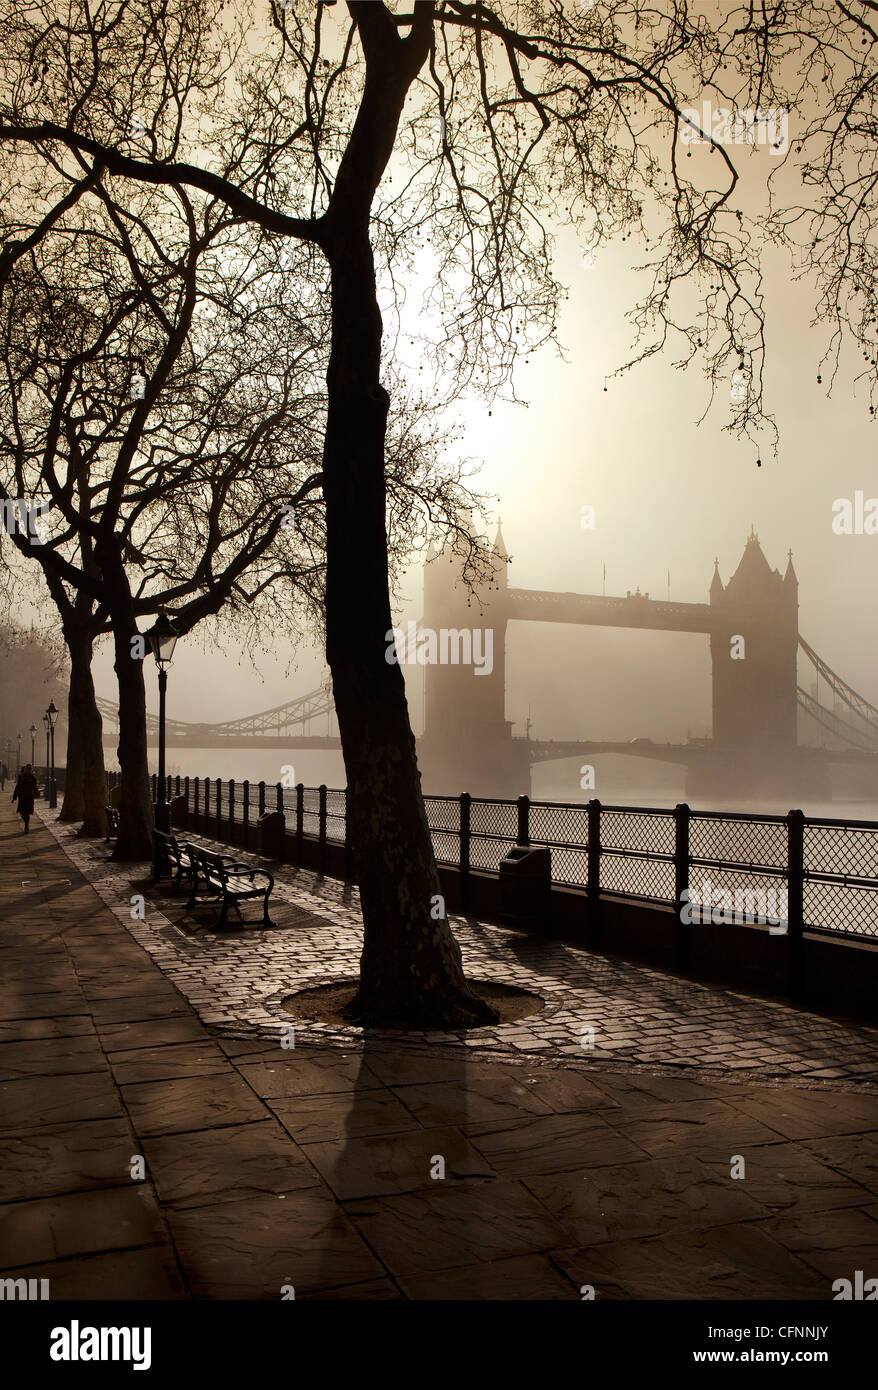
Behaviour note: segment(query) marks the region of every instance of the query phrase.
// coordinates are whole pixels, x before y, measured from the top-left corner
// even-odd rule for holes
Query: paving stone
[[[116,1186],[128,1176],[130,1159],[136,1148],[126,1117],[31,1129],[14,1137],[3,1137],[0,1167],[0,1201],[7,1202],[96,1187]]]
[[[231,1073],[132,1084],[122,1087],[124,1099],[136,1131],[143,1136],[164,1133],[179,1133],[267,1118],[267,1111],[239,1077]]]
[[[59,1017],[16,1019],[5,1019],[0,1022],[0,1042],[4,1043],[36,1039],[59,1039],[83,1036],[97,1037],[91,1017],[85,1013],[78,1015],[63,1015]]]
[[[302,1291],[360,1283],[382,1277],[385,1272],[336,1203],[322,1192],[300,1192],[289,1198],[279,1196],[239,1201],[169,1212],[168,1219],[186,1276],[196,1298],[251,1299],[280,1299],[283,1285],[293,1285],[297,1298]]]
[[[28,1078],[0,1083],[0,1131],[11,1134],[32,1129],[40,1125],[58,1125],[70,1120],[90,1120],[122,1114],[122,1107],[117,1089],[106,1072],[91,1072],[85,1074]]]
[[[109,1023],[100,1027],[100,1037],[103,1045],[108,1053],[146,1049],[173,1044],[211,1040],[209,1032],[188,1011],[175,1017]]]
[[[260,1196],[267,1193],[294,1192],[319,1185],[320,1180],[314,1168],[293,1144],[281,1126],[275,1120],[261,1120],[251,1123],[144,1139],[143,1147],[149,1174],[164,1205],[180,1208]]]
[[[319,1095],[331,1091],[348,1091],[354,1088],[375,1088],[380,1084],[368,1064],[358,1055],[346,1057],[336,1054],[317,1054],[298,1047],[287,1052],[278,1047],[276,1057],[273,1061],[245,1062],[238,1063],[239,1073],[258,1095],[266,1099],[299,1096]]]
[[[477,1260],[495,1260],[544,1249],[570,1237],[570,1229],[552,1216],[519,1182],[499,1181],[495,1182],[445,1184],[440,1182],[405,1195],[349,1204],[346,1210],[371,1247],[393,1275],[403,1276],[462,1266]]]
[[[188,1007],[176,993],[172,996],[163,993],[158,995],[131,994],[105,999],[94,999],[89,1002],[98,1031],[104,1024],[124,1021],[129,1023],[147,1019],[165,1019],[181,1016],[188,1016]]]
[[[31,1076],[46,1076],[104,1071],[106,1067],[106,1058],[95,1034],[84,1033],[71,1037],[30,1039],[0,1044],[0,1082]]]
[[[327,1095],[271,1099],[270,1107],[295,1141],[301,1144],[334,1140],[349,1136],[353,1137],[416,1130],[423,1127],[404,1102],[383,1088],[343,1092],[333,1092]]]
[[[150,1080],[207,1075],[228,1070],[228,1060],[217,1046],[208,1039],[195,1042],[166,1045],[108,1053],[108,1060],[117,1085]]]
[[[703,1232],[679,1232],[653,1240],[620,1240],[579,1249],[553,1250],[550,1257],[578,1288],[593,1286],[596,1299],[744,1300],[749,1299],[810,1300],[831,1298],[828,1281],[772,1239],[760,1222],[734,1226],[726,1225]]]
[[[829,1282],[842,1277],[852,1278],[856,1269],[868,1271],[867,1278],[878,1269],[878,1222],[862,1210],[847,1208],[842,1210],[798,1213],[780,1216],[761,1223],[761,1228],[768,1232],[777,1242],[822,1273]]]
[[[746,1153],[752,1146],[769,1144],[781,1136],[765,1124],[723,1100],[707,1099],[668,1104],[661,1110],[648,1115],[645,1111],[625,1112],[620,1116],[613,1116],[612,1123],[643,1150],[655,1157],[667,1157],[676,1153],[690,1155],[711,1163],[730,1163],[733,1155]]]
[[[410,1300],[461,1301],[550,1301],[576,1299],[578,1294],[560,1272],[543,1255],[529,1255],[490,1263],[470,1264],[461,1268],[428,1273],[399,1280],[400,1287]]]
[[[760,1204],[752,1199],[743,1182],[720,1176],[693,1158],[682,1156],[671,1159],[650,1159],[581,1171],[528,1176],[525,1185],[582,1246],[702,1229],[758,1218],[763,1214]]]
[[[803,1141],[803,1147],[825,1165],[865,1188],[878,1196],[878,1136],[858,1135],[827,1137]]]
[[[387,1278],[354,1285],[341,1285],[335,1288],[307,1291],[303,1294],[304,1298],[313,1300],[378,1301],[392,1300],[401,1301],[403,1297],[398,1288]]]
[[[447,1127],[388,1135],[351,1137],[344,1141],[304,1144],[303,1151],[335,1194],[342,1200],[393,1194],[422,1189],[441,1179],[431,1179],[431,1168],[437,1155],[445,1162],[445,1181],[492,1177],[495,1171],[458,1129]]]
[[[172,1249],[167,1245],[157,1245],[31,1266],[28,1271],[29,1277],[50,1279],[49,1293],[52,1303],[74,1300],[168,1301],[186,1299],[188,1294]]]
[[[125,1187],[88,1191],[0,1206],[0,1268],[9,1269],[73,1256],[159,1243],[165,1236],[164,1225],[153,1194],[142,1184],[131,1182]]]
[[[498,1067],[475,1067],[471,1066],[459,1080],[401,1087],[396,1093],[423,1125],[461,1124],[517,1118],[521,1114],[551,1114],[553,1109],[538,1093],[536,1087],[523,1087]]]
[[[742,1187],[768,1214],[817,1211],[834,1211],[839,1208],[862,1205],[869,1200],[869,1190],[822,1162],[802,1144],[788,1142],[748,1148],[745,1160],[745,1176],[733,1184]],[[728,1165],[716,1164],[716,1172],[728,1172]]]
[[[756,1118],[787,1139],[796,1140],[816,1137],[821,1134],[828,1135],[875,1131],[878,1127],[878,1096],[854,1095],[823,1093],[821,1106],[815,1111],[811,1093],[787,1089],[753,1094],[730,1100],[733,1106]]]
[[[518,1177],[576,1168],[584,1171],[596,1167],[641,1159],[645,1156],[640,1148],[596,1115],[574,1113],[536,1117],[523,1115],[517,1123],[508,1123],[504,1126],[468,1125],[465,1131],[475,1147],[498,1173]]]

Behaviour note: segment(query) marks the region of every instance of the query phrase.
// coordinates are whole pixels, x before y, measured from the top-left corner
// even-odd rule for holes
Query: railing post
[[[157,779],[156,774],[152,774],[151,781],[151,788],[152,800],[154,803],[157,799]]]
[[[234,828],[235,780],[229,778],[228,787],[227,836],[229,844],[234,844],[235,832]]]
[[[802,993],[804,982],[803,960],[804,904],[804,839],[805,817],[801,810],[791,809],[787,817],[788,859],[787,867],[788,985],[791,994],[797,996]]]
[[[691,814],[690,807],[685,803],[678,803],[674,810],[675,826],[674,871],[674,909],[676,918],[675,929],[675,955],[677,964],[685,965],[688,959],[690,940],[690,927],[683,922],[682,915],[689,898],[690,818]]]
[[[199,815],[200,799],[200,780],[197,776],[194,780],[193,797],[193,815]]]
[[[249,780],[245,779],[243,783],[242,802],[242,846],[246,849],[248,840],[249,816],[250,787]]]
[[[319,869],[321,873],[325,870],[327,830],[326,805],[327,789],[325,784],[320,784],[318,791],[318,822],[319,844]]]
[[[299,782],[296,786],[296,841],[297,867],[301,867],[302,861],[304,822],[304,784]]]
[[[526,795],[520,795],[517,801],[517,845],[530,846],[529,824],[530,798]]]
[[[217,823],[216,830],[218,839],[222,839],[221,827],[222,811],[222,779],[218,777],[216,780],[216,819]]]
[[[587,804],[587,857],[586,902],[588,929],[592,940],[598,942],[600,935],[601,918],[600,909],[601,805],[600,799],[592,798]]]
[[[204,809],[203,813],[206,820],[209,820],[210,810],[210,802],[211,780],[208,776],[204,782]]]
[[[266,785],[263,779],[258,784],[258,813],[261,817],[265,813],[266,801]]]
[[[470,898],[470,836],[471,814],[471,797],[469,793],[462,793],[460,797],[459,867],[460,891],[460,906],[463,911],[468,910]]]
[[[276,812],[285,813],[285,807],[283,793],[283,788],[281,782],[276,782]]]
[[[181,778],[179,774],[176,777],[176,794],[178,797],[181,793]]]

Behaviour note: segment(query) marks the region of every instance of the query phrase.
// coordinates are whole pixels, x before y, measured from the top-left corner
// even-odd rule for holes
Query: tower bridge
[[[813,798],[829,796],[829,763],[864,765],[878,788],[878,710],[830,668],[798,632],[798,583],[790,556],[783,576],[769,565],[753,532],[733,577],[723,586],[716,562],[707,604],[655,600],[638,591],[623,597],[530,590],[508,586],[508,556],[499,527],[490,586],[478,595],[482,620],[493,632],[493,667],[478,673],[472,664],[429,664],[424,667],[425,726],[417,748],[426,790],[455,793],[465,786],[482,795],[508,796],[528,790],[533,763],[611,753],[686,765],[690,793],[708,791],[720,781],[725,792],[739,784],[742,792],[802,790]],[[712,671],[712,738],[675,745],[636,737],[627,742],[575,738],[552,740],[513,736],[513,722],[506,719],[506,633],[512,620],[704,634],[709,639]],[[327,679],[318,689],[270,709],[219,723],[167,720],[168,747],[340,749],[331,685]],[[440,564],[432,552],[425,567],[423,629],[472,630],[473,609],[457,563]],[[816,674],[817,694],[809,693],[797,680],[800,652]],[[119,730],[117,705],[98,699],[107,734]],[[824,744],[832,739],[834,748],[800,742],[800,723]],[[158,717],[147,715],[148,742],[158,743]],[[832,699],[831,708],[819,702],[820,681]],[[735,658],[735,642],[744,639],[745,659]]]

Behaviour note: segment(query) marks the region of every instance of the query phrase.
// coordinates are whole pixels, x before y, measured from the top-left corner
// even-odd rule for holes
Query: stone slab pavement
[[[465,1039],[296,1027],[294,1048],[284,1048],[283,994],[352,965],[354,904],[337,887],[301,879],[284,884],[278,931],[213,935],[198,911],[181,928],[181,903],[142,882],[146,867],[108,865],[105,848],[35,819],[26,838],[5,798],[0,810],[0,1279],[48,1278],[51,1298],[218,1299],[400,1299],[579,1300],[590,1287],[602,1299],[831,1299],[833,1280],[878,1274],[878,1093],[859,1063],[874,1057],[875,1032],[805,1015],[787,1019],[770,1005],[695,987],[695,1030],[716,1019],[716,1049],[705,1059],[689,1041],[686,1056],[644,1058],[650,1016],[658,1020],[653,1051],[689,1016],[694,987],[565,948],[554,964],[498,930],[471,923],[464,955],[482,946],[481,968],[495,979],[541,981],[551,1012],[570,968],[581,972],[569,1032],[556,1044],[528,1018],[536,1044],[498,1028]],[[761,1030],[751,1066],[728,1065],[741,1039],[728,1022],[749,1005],[780,1027],[784,1054],[805,1067],[771,1066]],[[576,1035],[589,987],[605,1004],[607,1038],[624,1017],[628,1044],[585,1055]],[[131,918],[131,898],[144,893],[146,920]]]

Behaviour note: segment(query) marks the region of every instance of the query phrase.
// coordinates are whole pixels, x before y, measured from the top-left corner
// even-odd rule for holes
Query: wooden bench
[[[119,814],[118,810],[108,805],[105,809],[107,824],[107,833],[105,839],[106,843],[117,837],[119,826]]]
[[[173,878],[174,892],[179,891],[183,875],[191,878],[193,895],[197,882],[198,870],[197,857],[202,847],[178,840],[173,834],[154,829],[153,838],[155,847],[153,877],[153,882],[165,877]]]
[[[263,926],[268,927],[277,926],[268,915],[269,898],[274,885],[274,877],[267,870],[257,869],[250,865],[213,852],[201,849],[197,850],[190,846],[197,864],[197,876],[188,905],[193,906],[197,895],[201,892],[212,898],[221,898],[222,910],[216,926],[226,925],[229,905],[259,898],[263,898]],[[257,878],[267,880],[267,884],[257,884]]]

